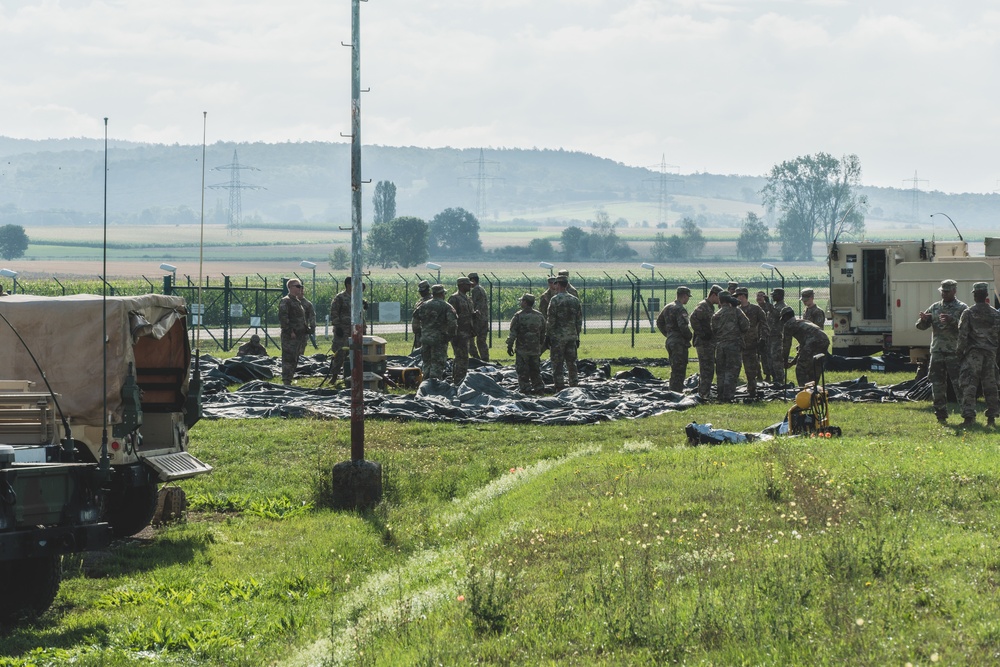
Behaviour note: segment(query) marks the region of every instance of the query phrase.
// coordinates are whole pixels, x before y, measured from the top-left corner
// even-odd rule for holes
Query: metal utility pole
[[[661,157],[661,163],[648,168],[660,170],[658,178],[644,180],[651,181],[657,181],[659,185],[658,200],[658,225],[665,225],[667,222],[667,204],[669,199],[668,188],[668,183],[673,182],[680,182],[681,179],[674,178],[668,173],[668,169],[677,169],[679,166],[666,164],[665,159],[665,153]]]
[[[229,189],[229,211],[228,230],[230,234],[241,235],[242,208],[241,203],[241,193],[243,189],[253,190],[266,189],[261,186],[241,183],[240,170],[260,171],[257,168],[239,164],[236,150],[234,149],[233,162],[228,165],[214,167],[212,171],[225,170],[230,170],[230,183],[218,184],[207,186],[213,189]]]
[[[503,178],[487,175],[487,165],[499,165],[499,162],[493,161],[486,161],[484,157],[484,151],[481,147],[478,160],[467,161],[466,164],[473,164],[477,165],[477,175],[474,177],[463,177],[462,180],[476,180],[476,199],[475,214],[478,221],[483,222],[487,213],[487,208],[486,197],[489,184],[493,181],[504,180]]]
[[[916,170],[915,170],[913,179],[904,179],[903,183],[912,183],[912,222],[918,222],[919,216],[918,196],[920,191],[918,183],[923,182],[925,183],[930,182],[926,179],[918,179]]]
[[[351,460],[335,464],[332,473],[334,506],[343,509],[369,509],[381,500],[382,492],[381,464],[365,460],[364,443],[364,376],[363,361],[364,327],[362,317],[362,199],[360,94],[360,0],[352,0],[352,124],[351,139],[352,237],[352,256],[351,317],[352,325],[351,348],[352,369],[351,380]]]

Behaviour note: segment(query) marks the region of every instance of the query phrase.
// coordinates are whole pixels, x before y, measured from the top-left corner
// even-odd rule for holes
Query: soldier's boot
[[[965,417],[962,424],[962,428],[970,428],[976,425],[976,421],[974,415],[969,417]]]
[[[987,418],[987,427],[992,428],[996,427],[995,426],[995,417],[991,416]]]
[[[947,408],[935,409],[935,415],[938,422],[942,423],[946,423],[948,415]]]

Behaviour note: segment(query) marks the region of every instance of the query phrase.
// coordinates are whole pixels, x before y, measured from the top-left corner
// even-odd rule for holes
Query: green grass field
[[[482,425],[367,422],[365,455],[383,466],[384,501],[367,515],[327,509],[331,466],[350,457],[350,424],[310,420],[204,421],[192,428],[192,452],[215,467],[214,473],[180,483],[191,502],[188,519],[100,552],[64,560],[64,584],[54,607],[36,622],[5,630],[0,640],[0,665],[277,665],[552,664],[603,665],[715,664],[774,665],[988,664],[997,661],[1000,632],[995,587],[1000,584],[998,450],[994,432],[937,425],[927,404],[832,404],[832,422],[844,429],[841,439],[788,438],[758,444],[690,447],[683,430],[690,420],[754,432],[781,419],[786,404],[709,405],[653,418],[582,426]],[[877,378],[882,385],[904,379],[900,374]]]

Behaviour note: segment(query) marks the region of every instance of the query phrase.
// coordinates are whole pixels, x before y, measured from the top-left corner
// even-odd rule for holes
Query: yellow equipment
[[[830,425],[828,397],[825,385],[824,354],[815,355],[813,361],[819,368],[818,381],[807,383],[796,395],[793,406],[789,409],[786,417],[790,435],[808,435],[812,437],[829,437],[841,435],[841,428]]]

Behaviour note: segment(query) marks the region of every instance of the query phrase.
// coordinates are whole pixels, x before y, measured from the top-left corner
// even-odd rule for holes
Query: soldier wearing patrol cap
[[[699,368],[699,397],[707,402],[711,396],[711,388],[715,373],[715,347],[712,330],[712,318],[715,311],[715,306],[720,303],[719,298],[720,293],[724,291],[719,285],[713,285],[710,290],[708,296],[698,304],[692,313],[690,320],[693,331],[693,342],[698,356]]]
[[[426,280],[422,280],[417,284],[419,297],[413,309],[414,314],[421,305],[432,298],[431,291],[431,284]],[[413,326],[414,318],[411,316],[411,328],[413,329],[414,337],[412,350],[415,350],[421,347],[420,332]]]
[[[546,336],[549,344],[553,378],[556,392],[565,388],[564,370],[568,373],[569,385],[576,386],[578,382],[577,358],[582,326],[582,308],[579,300],[567,292],[568,280],[565,276],[559,275],[554,282],[555,294],[549,304],[546,320]]]
[[[974,305],[962,312],[959,322],[957,354],[962,361],[960,374],[963,427],[967,428],[975,424],[975,407],[978,388],[981,382],[986,403],[987,426],[995,427],[995,419],[1000,413],[1000,399],[998,395],[996,357],[1000,336],[1000,313],[989,304],[989,284],[977,281],[973,286]]]
[[[472,284],[470,295],[472,301],[474,313],[474,338],[470,351],[475,356],[484,361],[490,361],[488,339],[490,324],[489,300],[486,291],[480,284],[480,279],[477,272],[469,272],[468,277]]]
[[[739,302],[739,308],[746,316],[750,325],[743,339],[742,363],[747,383],[747,388],[750,399],[754,401],[757,397],[757,384],[761,373],[759,351],[768,336],[767,318],[764,310],[756,303],[749,302],[749,290],[745,287],[739,287],[736,291],[736,296]]]
[[[444,285],[436,284],[431,287],[432,298],[421,303],[413,313],[412,323],[416,344],[421,350],[421,361],[423,376],[427,378],[443,379],[447,360],[447,347],[450,340],[455,336],[457,329],[457,316],[454,309],[445,299],[446,291]]]
[[[556,292],[555,293],[554,283],[556,279],[556,276],[549,276],[547,279],[547,290],[541,294],[539,301],[539,310],[543,316],[547,318],[547,312],[549,303]]]
[[[736,281],[729,281],[727,284],[727,291],[730,295],[735,296],[736,292],[740,284]]]
[[[667,350],[671,368],[669,384],[671,391],[683,392],[688,360],[688,354],[692,337],[689,318],[685,306],[691,295],[690,289],[684,285],[677,288],[675,301],[665,306],[658,315],[656,322],[657,329],[666,337],[665,345]]]
[[[510,323],[509,334],[506,342],[508,356],[516,353],[515,366],[518,378],[519,391],[523,393],[541,393],[545,388],[540,372],[540,358],[543,348],[546,321],[540,312],[533,308],[535,298],[531,293],[525,293],[520,300],[520,310],[515,313]]]
[[[782,356],[785,368],[796,367],[796,380],[798,386],[804,386],[810,382],[814,382],[817,378],[815,357],[819,354],[829,354],[829,338],[822,329],[812,322],[803,318],[796,318],[792,308],[786,306],[779,317],[782,324]],[[798,350],[794,359],[788,359],[793,341],[798,343]]]
[[[801,291],[801,300],[804,307],[804,311],[802,315],[803,319],[810,321],[817,325],[820,329],[824,328],[826,317],[824,311],[815,305],[814,298],[815,294],[813,289],[805,289]]]
[[[780,318],[782,311],[787,307],[784,301],[785,293],[784,288],[774,288],[771,293],[772,308],[768,313],[768,326],[767,353],[771,370],[771,381],[778,386],[785,386],[785,360],[782,356],[782,325]]]
[[[719,296],[721,305],[718,311],[713,315],[711,323],[714,343],[716,348],[715,367],[717,379],[717,397],[720,402],[732,402],[735,398],[735,393],[741,365],[743,340],[749,329],[749,322],[746,316],[738,307],[738,299],[723,291]]]
[[[948,383],[950,382],[957,398],[961,399],[960,380],[961,361],[957,353],[960,317],[969,306],[956,298],[957,282],[950,279],[942,280],[938,289],[942,298],[920,313],[915,325],[918,330],[931,330],[930,359],[927,372],[932,391],[933,408],[938,421],[943,423],[947,420]]]
[[[448,302],[454,309],[457,315],[457,332],[452,341],[453,357],[452,383],[457,386],[461,384],[467,374],[470,342],[474,339],[474,310],[472,302],[469,296],[473,283],[468,277],[460,277],[457,281],[457,290],[449,296]]]
[[[569,282],[569,277],[570,273],[569,270],[564,269],[557,271],[557,276],[565,277],[567,280],[567,286],[565,291],[575,297],[579,298],[578,292],[576,288]]]

